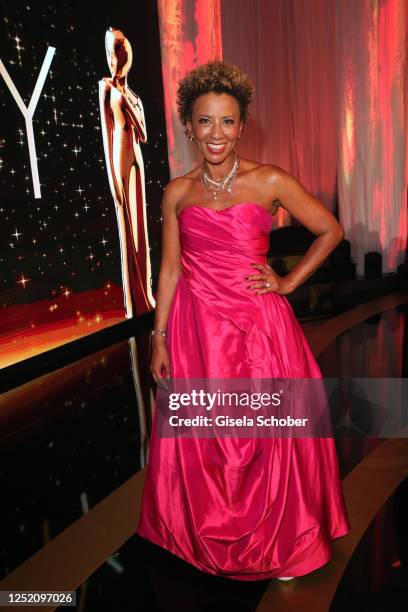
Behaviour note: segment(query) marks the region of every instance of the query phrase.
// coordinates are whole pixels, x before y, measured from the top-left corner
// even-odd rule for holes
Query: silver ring
[[[269,288],[271,286],[269,282],[266,282],[265,285],[266,288]]]

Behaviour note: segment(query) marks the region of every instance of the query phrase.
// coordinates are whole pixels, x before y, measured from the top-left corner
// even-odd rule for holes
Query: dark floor
[[[123,341],[57,371],[25,384],[0,396],[0,481],[2,493],[0,508],[0,579],[6,576],[144,466],[145,460],[144,430],[140,422],[129,341]],[[103,564],[77,591],[77,609],[86,612],[169,611],[173,612],[218,610],[255,611],[269,581],[250,583],[219,578],[204,574],[166,551],[135,535]],[[331,612],[355,611],[394,612],[408,609],[408,527],[408,476],[371,523],[347,567],[331,607]],[[339,336],[317,359],[325,377],[407,378],[407,307],[397,307],[356,325]],[[336,438],[342,478],[383,440],[361,436],[356,438]]]

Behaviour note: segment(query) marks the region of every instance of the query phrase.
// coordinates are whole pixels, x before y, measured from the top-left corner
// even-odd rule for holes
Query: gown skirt
[[[164,438],[157,435],[157,410],[155,410],[137,533],[207,573],[237,580],[249,581],[307,574],[327,563],[332,556],[331,541],[348,533],[350,526],[345,507],[334,438]],[[273,216],[257,203],[244,202],[220,211],[196,205],[183,209],[179,216],[179,225],[182,271],[169,312],[167,342],[171,363],[171,378],[321,378],[322,374],[286,297],[272,292],[257,295],[254,290],[249,290],[245,276],[257,273],[251,262],[265,264]]]

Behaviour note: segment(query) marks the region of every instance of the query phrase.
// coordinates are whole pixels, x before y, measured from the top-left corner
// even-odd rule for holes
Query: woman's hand
[[[168,388],[167,384],[170,379],[171,374],[170,359],[165,339],[161,337],[152,337],[152,351],[150,365],[150,370],[154,380],[161,387],[166,389]]]
[[[289,293],[293,290],[289,281],[277,274],[270,266],[257,263],[250,264],[255,268],[259,269],[260,273],[251,275],[245,277],[245,280],[258,281],[258,282],[247,287],[250,291],[255,290],[256,295],[271,292],[277,293],[281,295],[285,295]]]

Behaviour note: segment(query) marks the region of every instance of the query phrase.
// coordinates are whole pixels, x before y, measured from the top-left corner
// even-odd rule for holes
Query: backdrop
[[[2,76],[0,80],[1,126],[0,147],[0,294],[2,311],[0,322],[0,367],[124,320],[124,311],[117,221],[105,165],[98,97],[98,80],[110,75],[105,52],[105,31],[110,25],[122,29],[133,47],[133,63],[129,76],[129,86],[141,97],[145,110],[148,142],[141,145],[145,163],[147,198],[147,216],[153,273],[157,277],[161,241],[160,204],[163,188],[168,179],[167,153],[161,68],[160,44],[157,8],[155,2],[139,3],[136,17],[134,4],[126,1],[117,12],[112,3],[100,2],[96,11],[94,3],[55,1],[37,3],[1,0],[0,58],[26,107],[33,98],[37,79],[52,46],[56,51],[47,67],[32,122],[42,197],[35,197],[26,125],[23,115]]]
[[[180,50],[176,71],[172,69],[165,56],[163,70],[169,77],[166,118],[174,126],[176,81],[194,65],[220,56],[238,65],[250,76],[256,90],[245,135],[240,144],[240,154],[262,162],[277,164],[294,175],[339,218],[351,243],[353,257],[357,263],[357,273],[362,274],[364,253],[372,249],[383,251],[383,272],[393,271],[404,258],[407,239],[407,9],[405,0],[267,0],[212,0],[204,22],[198,21],[207,0],[190,0],[188,12],[182,0],[158,0],[160,8],[162,50],[171,41],[179,50],[186,48],[196,49],[200,39],[200,53],[190,54],[188,63]],[[172,177],[187,172],[193,162],[188,141],[180,137],[176,154],[169,140],[169,157]],[[275,227],[293,222],[286,212],[280,209]]]

